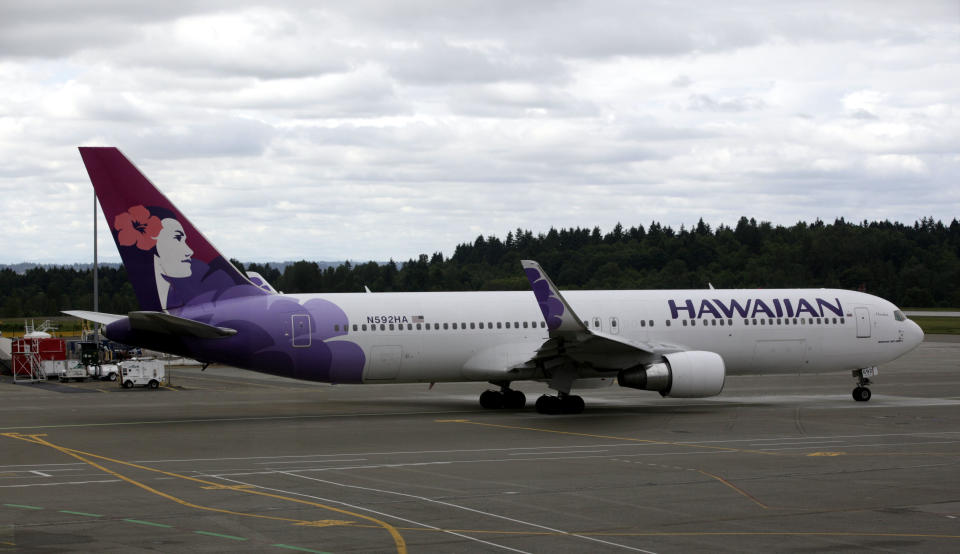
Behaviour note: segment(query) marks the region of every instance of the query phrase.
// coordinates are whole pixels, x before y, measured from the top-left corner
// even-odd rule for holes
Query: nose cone
[[[924,334],[921,328],[916,323],[911,320],[907,320],[904,338],[904,342],[908,345],[910,350],[912,350],[922,343],[924,338]]]

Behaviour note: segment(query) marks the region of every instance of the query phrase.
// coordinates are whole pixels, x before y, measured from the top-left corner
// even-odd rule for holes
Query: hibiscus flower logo
[[[156,245],[156,238],[163,228],[161,221],[158,217],[150,215],[149,211],[142,204],[130,208],[125,212],[117,215],[114,221],[114,227],[118,232],[117,242],[123,246],[130,246],[135,244],[140,250],[149,250]]]

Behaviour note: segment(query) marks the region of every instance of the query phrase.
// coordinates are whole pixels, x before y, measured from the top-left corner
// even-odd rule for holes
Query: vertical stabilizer
[[[178,311],[188,306],[230,297],[270,294],[254,285],[223,256],[213,246],[191,223],[116,147],[80,147],[79,150],[142,310],[149,311]]]

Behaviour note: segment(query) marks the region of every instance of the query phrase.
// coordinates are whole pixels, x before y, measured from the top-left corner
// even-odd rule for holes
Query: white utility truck
[[[119,365],[120,372],[119,379],[124,388],[132,388],[135,386],[148,386],[154,389],[158,388],[165,380],[165,363],[161,360],[146,358],[133,358],[133,359],[122,361]]]

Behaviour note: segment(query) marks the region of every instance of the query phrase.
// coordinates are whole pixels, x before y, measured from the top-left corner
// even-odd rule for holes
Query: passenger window
[[[714,319],[715,320],[711,320],[711,324],[712,326],[716,326],[717,325],[717,321]]]
[[[540,327],[543,328],[547,327],[546,326],[546,323],[543,321],[540,322]]]
[[[765,321],[767,320],[760,319],[760,324],[761,326],[765,325]]]
[[[641,320],[640,325],[641,323],[641,327],[645,327],[646,326],[646,322],[645,320]]]
[[[460,327],[462,329],[466,329],[467,327],[466,323],[465,322],[461,322]]]
[[[475,329],[476,327],[476,326],[475,322],[471,322],[470,325],[470,329]]]
[[[523,328],[528,328],[528,323],[529,322],[525,321],[523,323]]]
[[[837,324],[837,318],[833,317],[835,318],[832,318],[832,320],[833,324]]]
[[[649,326],[652,327],[654,326],[654,322],[653,320],[649,320]]]
[[[665,320],[665,325],[669,327],[670,325],[671,327],[671,321],[669,320]]]
[[[334,332],[339,331],[339,326],[340,328],[339,324],[335,324],[334,327]]]
[[[446,330],[448,329],[448,323],[444,323],[443,325],[443,329]]]
[[[508,329],[512,328],[510,326],[510,322],[505,322],[505,327]]]
[[[353,330],[355,333],[358,329],[358,328],[357,324],[353,324]]]
[[[519,322],[516,322],[515,320],[514,324],[514,328],[520,328],[520,326]]]
[[[499,322],[498,321],[496,325],[497,329],[501,329],[502,328],[502,324],[503,323]]]
[[[720,320],[720,326],[724,326],[725,325],[725,321],[724,320]]]
[[[841,317],[840,319],[840,323],[843,324],[845,323],[845,318]]]
[[[389,330],[394,330],[394,324],[389,324]]]
[[[780,318],[779,317],[776,321],[778,326],[779,325],[783,323],[782,322]]]
[[[484,328],[484,323],[482,322],[479,323],[479,328],[482,329]]]
[[[684,326],[688,326],[688,321],[686,320],[682,320],[682,325]]]
[[[816,318],[816,322],[818,325],[821,324],[821,318]]]
[[[366,324],[362,324],[361,328],[363,331],[367,331],[367,326]]]

